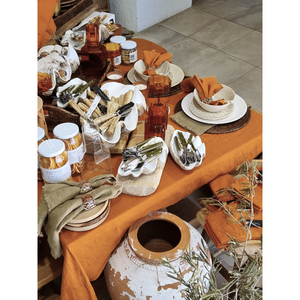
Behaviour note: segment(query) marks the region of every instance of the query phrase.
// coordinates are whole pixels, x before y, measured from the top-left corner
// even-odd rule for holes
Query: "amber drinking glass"
[[[159,75],[150,76],[147,82],[148,91],[154,94],[156,101],[150,104],[148,108],[148,116],[145,120],[145,139],[152,138],[150,137],[156,136],[161,137],[164,141],[165,137],[165,132],[167,128],[168,118],[168,106],[161,101],[161,95],[166,93],[170,91],[171,85],[171,80],[167,76]]]

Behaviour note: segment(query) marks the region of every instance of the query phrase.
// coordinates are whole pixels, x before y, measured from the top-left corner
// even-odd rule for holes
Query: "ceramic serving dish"
[[[192,138],[192,141],[195,147],[199,152],[201,156],[201,160],[198,162],[192,163],[188,165],[184,165],[181,161],[179,157],[177,147],[175,142],[174,137],[178,135],[179,130],[175,130],[172,136],[170,144],[170,151],[171,155],[177,164],[183,169],[188,171],[192,169],[201,165],[204,157],[206,156],[206,148],[204,143],[202,143],[201,138],[198,136]],[[185,139],[188,140],[190,133],[188,132],[181,131]]]
[[[107,147],[113,147],[117,144],[120,139],[122,132],[124,133],[133,131],[137,125],[139,115],[145,111],[146,107],[146,103],[145,98],[141,92],[137,88],[132,85],[125,85],[120,83],[114,82],[108,82],[101,86],[101,90],[108,90],[109,94],[109,97],[113,96],[118,98],[121,94],[125,94],[130,89],[134,91],[132,102],[135,104],[132,109],[130,113],[125,117],[124,121],[119,121],[111,138],[106,135],[106,129],[104,132],[100,133],[101,139]]]
[[[162,138],[158,137],[157,138],[156,142],[163,142],[163,150],[161,154],[153,161],[149,163],[144,164],[141,169],[136,170],[132,170],[124,171],[121,169],[123,161],[120,165],[118,169],[118,174],[122,176],[127,176],[131,175],[134,177],[138,177],[142,175],[143,174],[149,174],[155,171],[155,170],[158,166],[162,165],[166,162],[169,150],[166,144]]]
[[[63,84],[68,82],[71,78],[72,73],[76,71],[80,63],[77,53],[71,45],[67,47],[63,47],[59,45],[49,45],[43,47],[39,50],[37,54],[38,60],[38,64],[37,71],[43,73],[47,73],[51,75],[53,80],[53,86],[49,90],[44,92],[43,95],[47,96],[51,95],[56,85],[61,83]]]
[[[194,96],[198,104],[205,110],[211,112],[219,112],[226,108],[231,104],[234,102],[235,94],[235,92],[229,87],[223,84],[222,83],[223,88],[218,92],[212,96],[212,100],[214,101],[224,99],[227,103],[223,105],[210,105],[202,102],[198,93],[197,89],[194,89]]]
[[[143,60],[137,60],[139,61],[135,62],[134,67],[135,70],[141,78],[142,79],[146,81],[147,81],[149,77],[148,75],[144,75],[143,72],[147,69]],[[168,74],[170,71],[170,64],[168,61],[164,61],[159,67],[155,69],[155,72],[160,75],[163,75],[168,76]]]
[[[57,88],[57,92],[56,95],[58,99],[63,91],[67,88],[73,85],[75,85],[75,88],[81,84],[87,84],[87,82],[79,78],[75,78],[71,80],[66,84]],[[75,103],[78,103],[78,98],[80,97],[83,99],[87,97],[87,92],[90,91],[90,87],[88,87],[85,91],[77,96],[73,97],[72,100],[74,100]],[[68,102],[64,103],[58,100],[57,102],[57,106],[63,108],[69,107],[68,106]]]

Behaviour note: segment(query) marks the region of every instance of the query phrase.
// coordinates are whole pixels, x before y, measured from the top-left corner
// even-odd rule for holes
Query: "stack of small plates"
[[[228,106],[227,108],[219,112],[212,113],[207,111],[200,107],[200,106],[194,98],[193,92],[184,97],[181,104],[183,112],[192,119],[199,122],[209,124],[225,124],[233,122],[238,120],[244,116],[247,111],[247,104],[240,96],[236,94],[233,103]]]
[[[110,200],[106,200],[106,201],[98,205],[92,209],[87,211],[83,211],[73,219],[64,226],[64,228],[65,228],[72,231],[87,231],[97,227],[105,221],[109,213],[110,209]]]

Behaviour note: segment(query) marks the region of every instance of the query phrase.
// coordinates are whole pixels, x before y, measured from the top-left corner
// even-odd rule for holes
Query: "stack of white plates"
[[[171,87],[173,87],[179,84],[184,78],[184,73],[182,69],[176,65],[170,63],[170,70],[168,74],[168,76],[171,80]],[[128,71],[127,76],[128,80],[132,83],[139,81],[144,81],[144,79],[140,77],[139,73],[136,71],[134,67]]]
[[[65,228],[72,231],[87,231],[97,227],[105,221],[109,213],[110,209],[110,200],[108,200],[98,205],[92,209],[87,211],[83,211],[73,219],[64,226],[64,228]]]
[[[244,116],[247,111],[247,105],[245,101],[241,97],[236,94],[233,103],[231,104],[225,109],[219,112],[213,113],[207,111],[200,107],[195,100],[193,92],[184,97],[181,104],[183,112],[188,116],[194,120],[202,123],[219,125],[217,124],[225,124],[233,122],[238,120]]]

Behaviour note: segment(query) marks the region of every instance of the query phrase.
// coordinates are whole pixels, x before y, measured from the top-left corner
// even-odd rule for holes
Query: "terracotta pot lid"
[[[171,261],[175,260],[181,257],[183,253],[188,247],[190,243],[190,232],[188,227],[184,221],[175,215],[170,213],[164,212],[156,211],[151,213],[145,217],[138,220],[133,223],[130,227],[128,233],[128,238],[129,244],[132,249],[139,258],[144,259],[151,262],[161,261],[164,257]],[[146,249],[140,242],[138,236],[138,232],[141,226],[148,222],[158,220],[172,223],[174,225],[179,229],[180,233],[180,239],[177,245],[171,249],[167,251],[161,252],[156,252]]]

